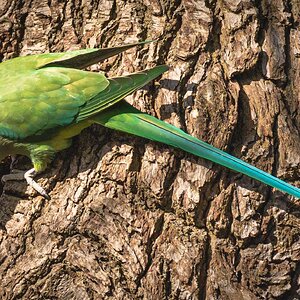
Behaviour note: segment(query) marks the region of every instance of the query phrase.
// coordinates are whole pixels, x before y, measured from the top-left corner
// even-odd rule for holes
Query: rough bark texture
[[[264,185],[203,160],[163,145],[93,126],[75,138],[72,148],[58,154],[50,168],[38,181],[50,191],[51,201],[44,200],[22,182],[5,183],[0,201],[0,299],[281,299],[300,299],[300,241],[299,202]],[[299,187],[300,147],[300,84],[300,0],[146,0],[142,1],[106,0],[0,0],[0,52],[3,59],[34,53],[64,51],[89,47],[105,47],[147,39],[162,38],[159,42],[131,50],[91,69],[105,71],[109,75],[120,75],[166,62],[172,68],[160,79],[160,85],[151,84],[127,99],[135,106],[249,162]],[[22,158],[18,165],[28,169],[31,162]],[[8,161],[1,165],[1,174],[8,173]]]

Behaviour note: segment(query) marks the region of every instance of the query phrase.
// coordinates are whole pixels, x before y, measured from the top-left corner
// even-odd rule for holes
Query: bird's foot
[[[37,174],[37,173],[34,168],[31,169],[25,172],[24,171],[15,169],[11,170],[11,174],[3,175],[1,180],[4,183],[8,181],[19,180],[26,180],[27,184],[37,191],[37,192],[45,198],[49,200],[51,198],[50,197],[42,187],[33,179]]]
[[[34,168],[31,169],[25,172],[24,177],[28,184],[30,186],[34,189],[41,195],[45,198],[49,200],[50,200],[50,197],[42,187],[33,179],[37,174],[37,173]]]

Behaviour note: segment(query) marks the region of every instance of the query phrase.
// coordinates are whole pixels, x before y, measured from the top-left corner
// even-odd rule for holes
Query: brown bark
[[[53,163],[38,181],[50,191],[51,201],[44,200],[24,183],[16,182],[5,183],[0,201],[0,299],[277,299],[300,299],[300,240],[299,204],[296,200],[255,181],[193,156],[163,145],[93,126],[76,138],[71,148],[57,155]],[[137,107],[175,125],[196,136],[294,184],[299,186],[300,146],[299,84],[300,62],[300,0],[251,1],[247,0],[148,0],[142,1],[102,0],[31,0],[9,1],[0,1],[0,53],[4,59],[31,53],[63,51],[80,48],[114,46],[139,40],[162,38],[159,42],[131,50],[91,69],[104,71],[111,75],[118,75],[163,63],[170,65],[170,71],[163,75],[159,86],[151,84],[127,99]],[[19,166],[30,168],[30,162],[20,159]],[[9,172],[5,162],[1,167],[1,173]]]

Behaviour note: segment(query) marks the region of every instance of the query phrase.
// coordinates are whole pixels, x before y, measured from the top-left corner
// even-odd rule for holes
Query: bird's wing
[[[4,62],[0,64],[0,135],[9,139],[18,140],[35,135],[40,135],[47,130],[60,126],[65,126],[75,121],[78,116],[78,121],[115,103],[125,96],[142,86],[157,76],[149,76],[147,72],[140,75],[135,74],[124,79],[120,78],[109,82],[104,75],[77,70],[93,64],[133,47],[151,41],[145,41],[118,47],[99,49],[87,49],[62,53],[41,54],[15,58]],[[112,86],[106,90],[107,85]],[[149,71],[150,75],[155,73]],[[82,114],[78,115],[82,109]],[[99,95],[104,90],[103,94]]]
[[[126,76],[107,80],[103,74],[101,74],[66,68],[50,67],[32,71],[27,74],[18,73],[10,78],[6,78],[7,82],[1,78],[0,85],[0,136],[13,140],[20,140],[35,136],[41,136],[46,132],[62,126],[67,126],[75,122],[79,122],[109,107],[155,78],[168,69],[166,66],[158,66],[148,70]]]

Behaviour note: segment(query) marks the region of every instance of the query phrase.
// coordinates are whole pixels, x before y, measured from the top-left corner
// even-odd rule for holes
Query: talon
[[[42,196],[47,200],[51,200],[51,196],[50,198],[49,194],[46,193],[44,189],[44,192],[39,194],[41,194],[41,196]]]

